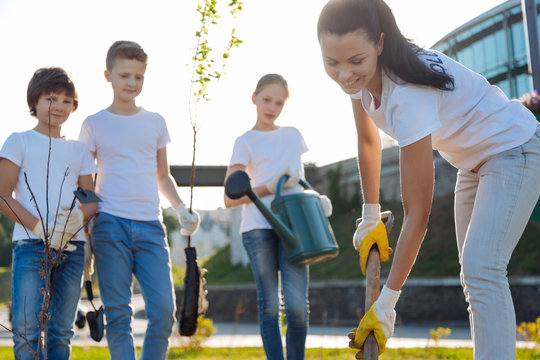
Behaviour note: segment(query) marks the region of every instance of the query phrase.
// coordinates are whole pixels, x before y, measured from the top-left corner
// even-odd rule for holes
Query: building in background
[[[532,90],[532,84],[531,77],[528,73],[528,62],[527,47],[522,12],[522,5],[520,0],[509,0],[473,19],[451,32],[436,43],[432,47],[455,59],[462,64],[486,77],[491,84],[496,85],[502,89],[509,98],[518,98],[525,93]],[[540,1],[537,0],[537,8]]]

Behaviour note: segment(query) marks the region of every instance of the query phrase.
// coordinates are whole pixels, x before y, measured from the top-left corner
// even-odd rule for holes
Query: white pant
[[[531,140],[520,146],[494,156],[473,171],[459,171],[455,192],[455,223],[463,289],[468,305],[472,337],[474,343],[474,360],[515,359],[516,327],[515,313],[507,277],[507,266],[513,251],[522,234],[540,194],[540,127]]]

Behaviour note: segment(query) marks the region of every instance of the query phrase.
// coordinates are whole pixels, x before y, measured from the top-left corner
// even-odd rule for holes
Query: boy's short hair
[[[65,92],[67,96],[73,97],[73,112],[78,108],[78,96],[73,81],[67,72],[63,69],[59,67],[44,67],[37,70],[32,77],[28,85],[27,92],[27,101],[31,115],[36,117],[36,106],[40,97],[44,94]]]
[[[142,62],[146,65],[147,64],[148,56],[144,51],[142,47],[138,43],[131,41],[121,40],[113,43],[109,49],[107,53],[106,60],[106,70],[111,71],[115,64],[115,62],[118,58],[129,59],[129,60],[134,59],[138,61]]]

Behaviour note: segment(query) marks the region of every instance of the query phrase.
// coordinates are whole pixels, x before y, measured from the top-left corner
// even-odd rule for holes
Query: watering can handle
[[[284,174],[279,180],[276,187],[275,198],[277,198],[281,197],[281,192],[282,194],[283,187],[289,176],[288,174]],[[303,179],[299,179],[299,184],[305,189],[314,190],[312,186],[307,181]]]

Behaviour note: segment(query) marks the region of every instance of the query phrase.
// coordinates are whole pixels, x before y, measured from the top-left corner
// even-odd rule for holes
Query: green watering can
[[[318,194],[307,181],[302,180],[298,181],[304,188],[305,192],[282,195],[282,188],[289,175],[284,175],[277,184],[275,197],[271,204],[271,211],[251,188],[249,176],[246,172],[239,170],[230,174],[225,183],[225,192],[230,199],[237,199],[247,195],[258,208],[282,241],[289,261],[294,264],[314,264],[337,256],[339,249],[329,222],[323,211]]]

